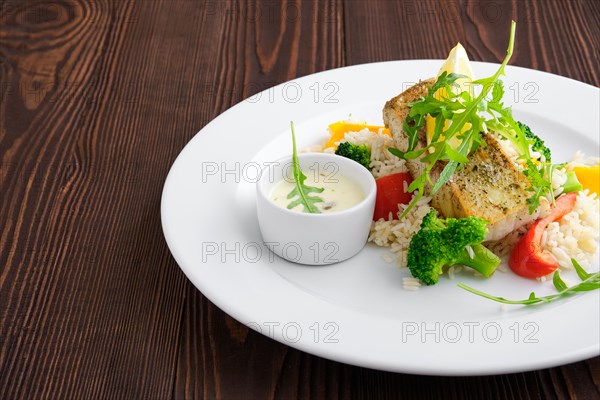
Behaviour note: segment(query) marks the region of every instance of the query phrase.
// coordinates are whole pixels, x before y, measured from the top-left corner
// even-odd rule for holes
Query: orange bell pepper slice
[[[577,166],[573,168],[573,170],[584,189],[589,189],[590,193],[593,192],[600,196],[600,164],[594,166]]]
[[[337,150],[336,142],[339,142],[343,140],[346,133],[349,132],[357,132],[363,130],[365,128],[374,133],[380,133],[385,134],[391,137],[391,134],[389,130],[383,126],[375,126],[364,124],[356,124],[340,121],[329,125],[329,130],[331,134],[329,139],[324,146],[324,148],[328,148],[332,147]]]

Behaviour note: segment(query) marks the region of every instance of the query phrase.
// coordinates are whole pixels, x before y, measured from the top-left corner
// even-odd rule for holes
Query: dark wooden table
[[[457,41],[463,43],[474,60],[498,61],[504,56],[510,18],[518,20],[518,45],[511,64],[552,72],[599,86],[600,1],[468,1],[438,3],[427,1],[297,1],[91,0],[40,1],[6,0],[0,1],[0,399],[101,399],[106,398],[149,399],[201,397],[212,398],[567,398],[600,398],[600,358],[540,371],[499,376],[451,378],[394,374],[340,364],[294,350],[249,330],[212,305],[184,276],[169,253],[161,232],[159,204],[162,186],[172,161],[196,132],[223,111],[260,90],[296,77],[341,66],[377,61],[422,58],[444,58]]]

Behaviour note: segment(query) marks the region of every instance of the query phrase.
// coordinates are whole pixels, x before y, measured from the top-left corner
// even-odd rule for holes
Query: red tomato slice
[[[376,179],[377,191],[375,207],[373,219],[375,221],[381,218],[388,219],[391,211],[393,219],[398,219],[397,213],[398,209],[398,204],[409,204],[413,194],[404,190],[406,182],[406,188],[412,181],[412,176],[408,173],[397,173]]]
[[[512,252],[509,260],[509,264],[514,273],[527,278],[536,278],[548,275],[558,268],[558,264],[553,256],[549,252],[541,250],[543,232],[550,223],[558,220],[573,210],[577,199],[577,192],[572,192],[558,198],[550,214],[546,217],[537,220],[523,237],[518,242]]]

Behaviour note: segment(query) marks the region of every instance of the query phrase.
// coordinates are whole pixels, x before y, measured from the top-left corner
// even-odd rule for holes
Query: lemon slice
[[[466,76],[466,78],[459,78],[456,82],[461,90],[470,90],[470,84],[472,81],[474,76],[468,56],[466,51],[462,45],[459,43],[451,50],[447,59],[442,65],[438,73],[438,77],[444,72],[451,73],[455,73]]]
[[[466,76],[456,80],[453,93],[458,94],[463,91],[468,91],[472,90],[472,83],[474,76],[466,50],[459,42],[450,52],[447,59],[442,65],[437,76],[439,77],[443,72],[460,74]],[[435,133],[435,118],[428,115],[426,117],[426,136],[429,144]],[[450,147],[457,148],[461,141],[455,136],[449,142]],[[447,97],[446,89],[440,89],[435,95],[439,98]],[[444,130],[448,129],[450,122],[446,121]],[[465,126],[463,132],[467,130],[470,126]]]

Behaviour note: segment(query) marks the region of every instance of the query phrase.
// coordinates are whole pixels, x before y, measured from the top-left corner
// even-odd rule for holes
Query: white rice
[[[390,248],[392,255],[388,254],[381,257],[386,262],[394,262],[401,267],[405,267],[408,246],[413,235],[419,230],[422,219],[430,210],[430,198],[422,198],[418,203],[402,221],[397,220],[408,206],[399,203],[396,217],[390,213],[387,220],[383,219],[373,222],[369,240],[379,246]],[[408,172],[405,161],[395,156],[388,151],[389,147],[394,147],[394,139],[381,132],[375,133],[366,128],[356,132],[347,132],[342,140],[335,143],[348,142],[358,145],[366,145],[371,150],[371,159],[370,166],[373,177],[378,178],[402,172]],[[405,285],[410,290],[417,290],[420,285],[419,281],[414,278],[407,278]],[[327,148],[322,151],[333,153],[334,148]],[[408,189],[405,182],[404,191]]]
[[[550,252],[556,259],[561,268],[572,269],[571,257],[575,259],[586,269],[598,262],[598,245],[600,226],[600,202],[596,195],[587,191],[579,192],[574,210],[559,221],[549,224],[542,236],[542,248]],[[408,249],[411,239],[419,230],[423,218],[431,209],[429,197],[423,197],[401,221],[397,219],[408,206],[399,203],[396,217],[391,214],[387,218],[373,222],[368,240],[379,246],[390,248],[391,254],[395,256],[395,262],[401,268],[406,267]],[[374,133],[367,129],[356,132],[347,132],[341,142],[347,141],[354,144],[368,146],[371,151],[371,167],[373,175],[377,178],[401,172],[408,172],[405,161],[391,154],[387,149],[394,146],[394,140],[383,132]],[[503,259],[503,263],[497,269],[502,272],[508,271],[508,258],[514,246],[530,227],[524,226],[500,240],[486,243],[487,247]],[[565,169],[556,169],[551,180],[555,196],[562,195],[562,188],[567,178]],[[581,152],[577,152],[567,168],[583,165],[597,165],[600,159],[593,157],[585,157]],[[518,159],[519,153],[509,140],[499,140],[505,152],[514,163],[522,168],[524,164]],[[421,284],[418,279],[411,277],[403,277],[403,288],[412,291],[418,290]],[[453,266],[448,269],[449,278],[454,280],[455,274],[466,269],[459,266]],[[532,156],[545,163],[543,155],[530,149]],[[385,254],[381,258],[389,264],[394,261],[392,256]],[[333,152],[333,147],[320,151]],[[545,281],[548,277],[542,277],[538,280]]]
[[[383,219],[373,222],[370,235],[368,240],[379,246],[385,247],[389,247],[391,251],[396,257],[396,264],[401,268],[406,268],[408,247],[412,238],[419,230],[423,218],[431,209],[430,204],[431,198],[427,197],[422,197],[413,208],[402,220],[394,219],[391,213],[387,220]],[[405,204],[399,204],[396,218],[399,218],[408,206]]]
[[[584,155],[581,151],[577,151],[574,156],[571,162],[569,162],[568,167],[568,168],[572,168],[576,166],[589,166],[598,165],[600,162],[600,157],[589,156],[589,157]]]
[[[335,143],[348,142],[358,145],[366,145],[371,151],[371,160],[370,165],[371,171],[375,178],[381,177],[401,172],[407,172],[405,161],[395,156],[388,151],[389,148],[394,146],[394,140],[389,136],[380,132],[378,133],[372,132],[366,128],[357,132],[347,132],[341,142]],[[325,149],[329,152],[333,152],[333,148]]]
[[[564,269],[573,269],[571,259],[575,259],[582,267],[587,268],[595,264],[598,259],[598,246],[600,223],[600,202],[595,193],[590,194],[587,189],[578,194],[574,210],[564,216],[561,220],[549,224],[543,237],[542,248],[550,252],[557,261],[560,267]]]
[[[559,221],[550,224],[543,233],[542,242],[542,248],[552,254],[561,268],[573,269],[571,258],[576,259],[584,268],[589,267],[598,259],[599,219],[600,221],[599,201],[594,193],[586,191],[579,193],[574,211],[566,215]],[[586,157],[583,153],[578,151],[574,156],[572,161],[568,163],[567,168],[555,169],[552,175],[553,196],[557,197],[563,194],[563,186],[567,180],[567,171],[576,166],[582,166],[597,165],[600,161],[599,157]],[[501,257],[506,259],[521,236],[526,233],[529,225],[511,233],[500,241],[487,244],[489,248]],[[518,152],[511,142],[507,140],[499,140],[506,154],[512,159],[515,164],[522,166],[518,159]],[[546,161],[540,153],[533,151],[530,146],[530,151],[533,158],[539,158],[542,162]]]
[[[387,220],[383,219],[373,222],[369,240],[379,246],[390,248],[391,254],[382,254],[382,259],[389,264],[394,262],[400,267],[406,267],[408,246],[413,235],[419,230],[423,218],[430,210],[430,198],[422,198],[402,221],[397,220],[408,206],[399,203],[396,217],[390,213]],[[391,154],[388,149],[394,146],[394,140],[389,136],[381,132],[375,133],[367,129],[356,132],[349,132],[345,134],[343,140],[336,143],[347,142],[359,145],[366,145],[371,151],[371,159],[370,166],[373,177],[378,178],[402,172],[408,172],[405,161]],[[411,277],[405,277],[403,283],[404,288],[411,291],[418,290],[421,285],[418,279]],[[325,152],[334,153],[334,148],[326,148]],[[407,191],[407,183],[403,189]]]
[[[561,269],[573,269],[571,258],[578,261],[585,269],[598,263],[598,242],[599,238],[600,202],[595,193],[590,193],[586,190],[579,193],[574,210],[558,221],[549,224],[542,235],[542,249],[548,251],[557,261]],[[498,271],[508,271],[507,262],[514,246],[518,241],[528,230],[531,224],[530,224],[512,232],[504,238],[498,241],[485,243],[487,247],[504,260],[499,267]]]
[[[562,194],[563,190],[562,186],[566,183],[567,179],[567,171],[563,168],[559,169],[555,169],[553,173],[552,174],[552,181],[553,193],[555,197],[557,197]]]
[[[559,220],[548,225],[542,237],[542,248],[552,254],[561,269],[573,269],[571,259],[575,259],[583,268],[588,268],[598,262],[598,242],[600,234],[600,201],[595,193],[590,193],[588,189],[578,193],[577,199],[574,210]],[[571,169],[576,166],[582,166],[597,165],[600,159],[596,157],[587,157],[578,151],[565,169],[558,169],[553,172],[552,183],[555,197],[563,193],[561,187],[567,181],[567,170]]]
[[[600,226],[600,201],[594,193],[590,194],[587,190],[579,194],[574,211],[564,216],[560,221],[550,224],[545,230],[542,240],[542,248],[549,251],[556,259],[561,268],[572,269],[571,257],[575,259],[586,269],[598,261],[598,245]],[[379,246],[389,247],[391,251],[396,257],[396,262],[399,267],[406,267],[408,249],[412,236],[418,232],[423,218],[430,210],[431,198],[424,196],[401,222],[389,215],[388,220],[381,219],[373,223],[369,240]],[[500,256],[503,260],[497,270],[501,272],[509,272],[508,259],[514,246],[530,227],[530,224],[512,232],[501,240],[486,243],[486,246]],[[562,169],[555,171],[553,178],[553,186],[555,190],[555,196],[561,195],[562,190],[558,188],[566,182],[566,171]],[[448,269],[448,275],[452,280],[457,273],[465,269],[459,266],[455,266]],[[417,290],[417,287],[403,283],[405,290]],[[398,217],[406,209],[407,205],[399,205]],[[539,280],[547,281],[547,277],[543,277]]]
[[[421,286],[421,282],[417,279],[413,277],[404,277],[403,280],[403,287],[405,290],[414,291],[418,290]]]

